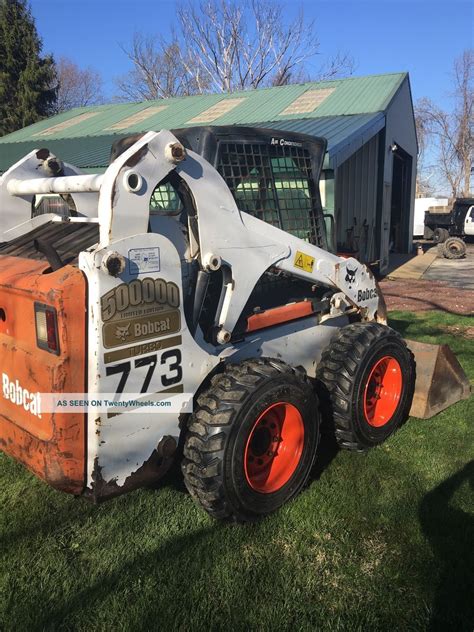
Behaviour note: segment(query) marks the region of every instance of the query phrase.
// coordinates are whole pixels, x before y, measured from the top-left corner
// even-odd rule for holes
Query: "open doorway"
[[[390,233],[390,252],[406,252],[409,230],[412,163],[412,157],[399,146],[394,144],[393,161],[391,204]]]

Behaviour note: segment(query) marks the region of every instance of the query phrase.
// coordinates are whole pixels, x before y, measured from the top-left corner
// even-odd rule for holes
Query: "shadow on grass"
[[[407,331],[410,327],[414,325],[415,322],[395,317],[389,314],[389,325],[403,336],[407,333]]]
[[[160,590],[160,569],[171,569],[178,567],[182,569],[176,573],[184,580],[183,566],[186,556],[198,554],[204,550],[212,551],[212,545],[218,531],[226,528],[225,524],[215,523],[198,531],[165,540],[155,551],[143,553],[118,565],[112,572],[100,572],[88,586],[64,598],[62,603],[54,603],[43,615],[36,618],[35,630],[74,629],[76,616],[94,629],[93,617],[86,623],[83,618],[84,610],[100,612],[100,607],[115,593],[128,594],[131,598],[136,586],[141,584],[145,578],[154,580],[157,588],[156,594],[146,609],[142,602],[138,604],[132,600],[128,605],[124,604],[123,620],[119,622],[116,615],[112,629],[148,630],[165,629],[183,629],[180,622],[186,620],[186,612],[192,604],[183,602],[179,590],[179,586],[175,584],[176,594],[173,600],[168,589]],[[215,553],[210,553],[206,565],[218,563]],[[183,586],[181,592],[187,596],[192,595],[192,588]],[[109,629],[103,627],[96,621],[97,629]]]
[[[420,504],[419,513],[422,528],[429,541],[439,569],[439,583],[436,590],[429,630],[465,630],[471,632],[474,626],[474,516],[453,506],[451,502],[455,493],[463,483],[467,482],[474,496],[474,461],[470,461],[465,467],[439,485],[425,496]]]
[[[334,431],[330,426],[328,422],[324,421],[321,425],[321,437],[317,452],[315,463],[309,477],[309,482],[316,480],[318,480],[336,457],[340,451],[340,449],[335,438]]]

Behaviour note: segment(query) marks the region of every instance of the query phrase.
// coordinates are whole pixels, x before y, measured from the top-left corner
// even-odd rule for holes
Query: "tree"
[[[30,124],[52,113],[56,97],[54,82],[54,59],[50,56],[41,57],[42,43],[37,33],[33,18],[26,0],[0,0],[0,136]]]
[[[118,86],[125,97],[142,99],[211,92],[228,92],[289,83],[310,78],[329,78],[352,71],[352,59],[347,55],[339,55],[328,63],[315,77],[311,77],[305,63],[316,56],[319,50],[314,21],[306,21],[302,12],[291,22],[286,23],[283,6],[274,0],[202,0],[198,6],[192,3],[179,5],[177,12],[178,22],[176,32],[169,38],[147,38],[139,34],[135,35],[132,46],[126,53],[133,63],[134,69],[119,81]]]
[[[66,111],[76,107],[81,107],[98,104],[103,102],[102,88],[103,82],[101,77],[98,72],[90,68],[82,69],[77,66],[74,62],[63,57],[58,60],[56,65],[57,99],[55,105],[55,112],[58,113]]]
[[[444,110],[427,98],[423,98],[418,101],[416,108],[416,117],[418,137],[423,149],[427,147],[433,153],[434,167],[441,182],[449,185],[453,197],[463,196],[468,197],[470,193],[470,185],[471,169],[473,165],[474,137],[474,50],[466,50],[460,57],[455,60],[453,67],[453,92],[454,108],[449,112]]]
[[[170,41],[159,38],[149,37],[136,33],[133,38],[132,47],[128,50],[122,47],[122,49],[132,62],[134,67],[131,72],[117,80],[117,85],[123,97],[127,99],[142,101],[193,94],[198,92],[198,84],[189,76],[181,59],[182,54],[177,40],[174,36]]]

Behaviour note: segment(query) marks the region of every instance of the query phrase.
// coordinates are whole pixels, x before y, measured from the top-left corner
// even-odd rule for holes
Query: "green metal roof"
[[[292,120],[276,122],[258,122],[255,126],[272,128],[303,133],[327,139],[328,143],[327,153],[324,168],[335,168],[381,129],[385,123],[385,117],[383,113],[357,115],[328,117],[302,120]],[[79,138],[48,140],[42,140],[41,146],[47,146],[50,151],[65,161],[85,171],[92,172],[103,172],[109,163],[110,150],[114,141],[124,136],[122,134],[93,136]],[[33,149],[40,147],[37,141],[28,140],[11,144],[5,147],[9,151],[4,151],[0,144],[0,172],[4,171]]]
[[[385,115],[381,112],[373,114],[366,114],[346,116],[337,116],[298,120],[272,122],[269,126],[276,129],[302,133],[317,137],[323,137],[327,139],[328,143],[326,158],[323,167],[334,169],[343,162],[369,140],[385,126]]]
[[[113,141],[128,134],[151,130],[174,129],[196,125],[257,125],[299,131],[328,138],[330,155],[335,155],[335,148],[358,132],[363,133],[383,124],[380,118],[407,77],[407,73],[395,73],[268,88],[227,94],[210,94],[135,103],[113,104],[74,109],[17,131],[0,139],[0,173],[32,149],[46,146],[64,160],[84,169],[95,170],[106,166]],[[307,92],[325,97],[313,110],[307,107],[289,114],[283,112]],[[238,100],[226,105],[235,105],[229,111],[205,122],[192,121],[214,106],[230,99]],[[126,122],[131,117],[143,112],[142,120]],[[127,125],[120,129],[116,127],[122,120]],[[148,108],[152,116],[143,118]]]

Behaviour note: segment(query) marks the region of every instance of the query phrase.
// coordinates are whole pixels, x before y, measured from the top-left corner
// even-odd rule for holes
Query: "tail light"
[[[35,302],[35,317],[37,346],[40,348],[55,354],[59,355],[59,346],[57,320],[57,313],[54,307]]]

